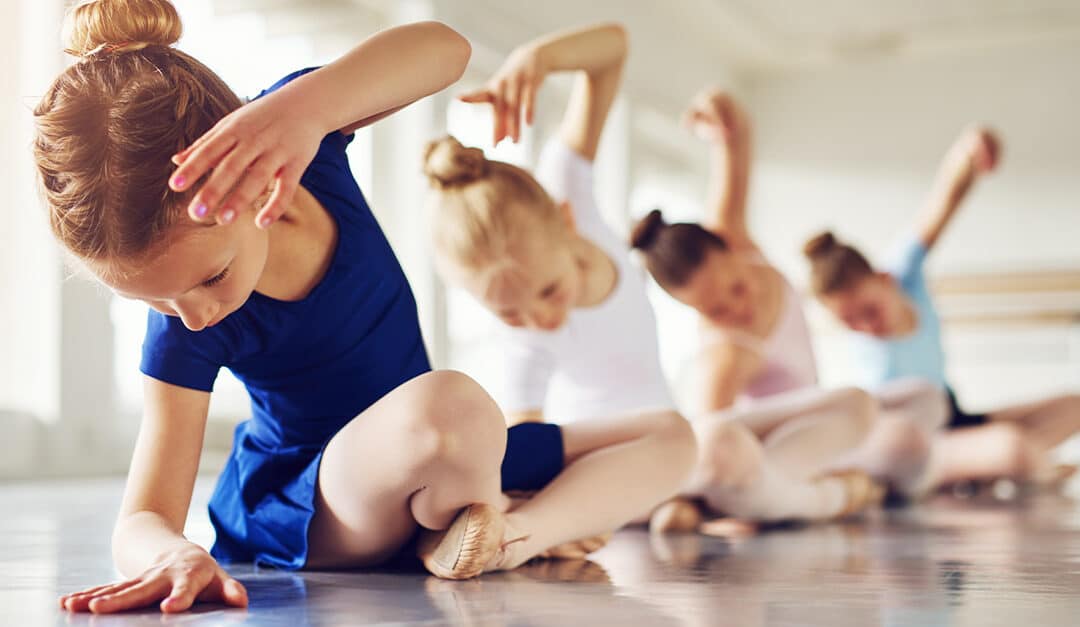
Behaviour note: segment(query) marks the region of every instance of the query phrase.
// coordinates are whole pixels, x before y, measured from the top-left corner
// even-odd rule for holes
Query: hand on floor
[[[60,599],[60,607],[70,612],[112,613],[146,607],[159,602],[162,613],[175,613],[189,610],[195,602],[216,602],[237,607],[246,607],[248,602],[247,591],[240,582],[228,575],[206,551],[195,545],[189,545],[167,555],[160,562],[139,576],[123,582],[100,586],[64,596]]]

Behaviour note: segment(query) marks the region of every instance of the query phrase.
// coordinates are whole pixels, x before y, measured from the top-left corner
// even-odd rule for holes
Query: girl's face
[[[563,326],[581,294],[583,273],[573,249],[573,231],[553,229],[554,233],[534,230],[512,243],[509,257],[474,270],[454,272],[460,284],[507,325],[552,332]]]
[[[746,263],[737,255],[727,251],[712,249],[707,252],[704,260],[684,285],[667,290],[675,299],[695,309],[704,317],[717,326],[732,328],[748,328],[753,325],[757,313],[755,305],[761,289],[750,265]]]
[[[839,318],[841,322],[851,330],[872,335],[881,339],[906,334],[909,318],[909,307],[907,299],[891,276],[882,273],[878,273],[864,278],[848,289],[821,297],[822,303]]]
[[[267,231],[257,228],[252,220],[239,216],[232,224],[178,229],[159,253],[138,264],[122,264],[124,272],[111,272],[112,267],[103,262],[88,262],[89,266],[102,281],[121,297],[142,301],[163,314],[179,317],[189,330],[198,331],[215,325],[242,306],[254,291],[265,267],[269,244]]]

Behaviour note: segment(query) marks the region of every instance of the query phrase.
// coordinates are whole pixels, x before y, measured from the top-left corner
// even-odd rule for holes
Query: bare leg
[[[1012,422],[1022,427],[1025,434],[1032,439],[1034,444],[1046,451],[1053,449],[1080,430],[1080,395],[1066,395],[1050,399],[1016,406],[992,412],[988,416],[992,422]]]
[[[986,425],[940,432],[933,441],[930,466],[927,472],[927,482],[929,486],[936,487],[967,480],[994,479],[1004,477],[1023,479],[1029,477],[1033,470],[1033,464],[1039,453],[1017,425],[1001,422]]]
[[[506,440],[506,427],[499,409],[477,384],[461,373],[446,371],[425,374],[400,386],[349,423],[327,445],[319,473],[316,511],[309,532],[309,567],[339,567],[378,564],[399,550],[413,535],[418,525],[434,529],[446,528],[462,508],[473,503],[486,503],[505,508],[507,502],[501,493],[500,468]]]
[[[612,531],[676,493],[683,484],[693,465],[695,454],[694,434],[685,420],[675,413],[663,412],[631,417],[589,421],[564,425],[563,434],[568,465],[556,479],[527,502],[506,516],[506,524],[515,536],[526,539],[511,546],[493,568],[502,569],[514,567],[550,547],[581,538]]]

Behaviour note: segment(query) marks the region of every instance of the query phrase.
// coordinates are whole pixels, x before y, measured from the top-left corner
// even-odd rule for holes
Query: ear
[[[563,200],[558,206],[559,211],[567,228],[572,234],[577,232],[575,219],[572,206],[568,200]]]

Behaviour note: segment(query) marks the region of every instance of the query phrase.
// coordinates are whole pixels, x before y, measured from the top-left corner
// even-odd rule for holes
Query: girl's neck
[[[256,287],[257,292],[279,300],[290,301],[302,300],[318,285],[328,270],[337,246],[338,230],[334,219],[310,192],[300,186],[291,206],[279,221],[274,224],[267,233],[269,243],[266,264]]]
[[[617,266],[607,253],[594,243],[581,236],[577,236],[572,246],[575,260],[579,271],[581,286],[575,307],[581,308],[596,306],[606,301],[614,291],[619,280]]]

